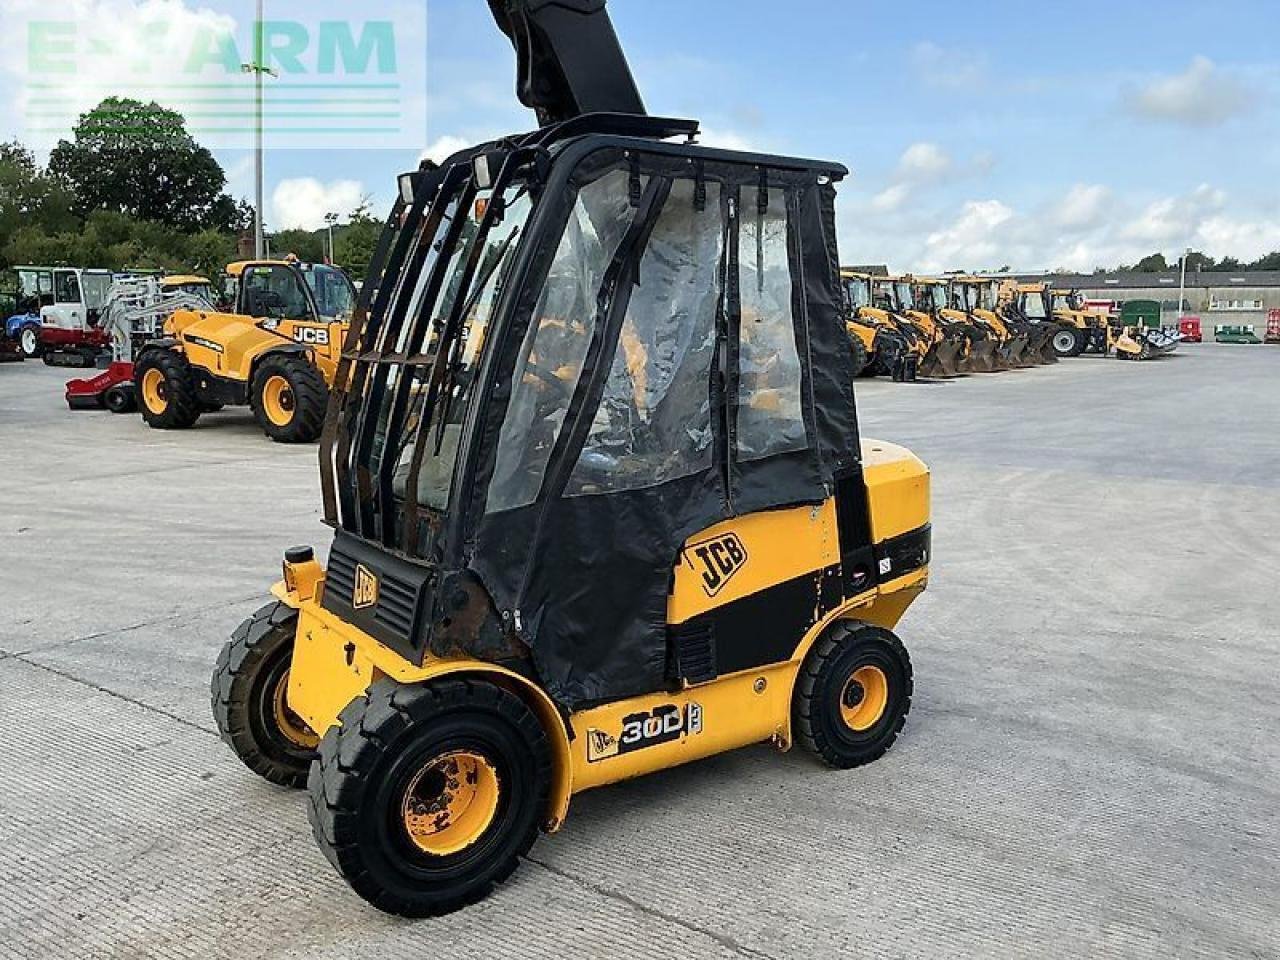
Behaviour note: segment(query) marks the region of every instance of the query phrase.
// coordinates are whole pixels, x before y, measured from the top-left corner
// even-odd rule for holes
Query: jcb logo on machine
[[[359,563],[356,567],[352,601],[353,608],[362,609],[374,606],[378,599],[378,577],[363,565]]]
[[[676,740],[686,735],[700,734],[703,727],[702,707],[697,702],[689,702],[683,710],[676,704],[663,704],[650,711],[628,715],[623,718],[621,733],[616,736],[604,730],[589,728],[587,735],[587,762],[597,762],[641,749]]]
[[[293,334],[293,339],[299,343],[317,346],[327,346],[331,340],[328,328],[322,327],[297,327]]]
[[[686,559],[694,570],[700,573],[703,589],[708,596],[713,597],[719,593],[727,583],[747,563],[748,555],[740,539],[736,534],[730,533],[692,544],[685,551]]]

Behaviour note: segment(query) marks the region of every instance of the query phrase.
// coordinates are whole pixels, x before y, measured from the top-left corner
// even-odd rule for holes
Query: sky
[[[1253,258],[1280,247],[1280,62],[1275,44],[1280,8],[1273,0],[1250,0],[1062,3],[832,0],[610,0],[611,13],[650,113],[700,119],[705,143],[841,161],[852,170],[839,193],[840,252],[844,263],[885,263],[894,269],[933,272],[949,269],[1084,270],[1132,262],[1157,250],[1174,260],[1186,246],[1219,257]],[[532,127],[532,115],[514,99],[514,53],[492,22],[485,0],[428,0],[424,32],[401,0],[369,0],[358,6],[321,0],[296,5],[267,0],[268,18],[328,4],[346,16],[402,16],[411,39],[401,105],[413,115],[399,136],[343,135],[314,149],[270,149],[265,159],[268,228],[319,227],[327,211],[347,212],[368,195],[377,211],[390,206],[396,174],[473,142]],[[243,0],[64,0],[59,15],[76,17],[83,35],[107,35],[140,18],[162,15],[176,22],[251,22],[253,5]],[[214,143],[235,195],[252,195],[252,154],[234,144]],[[19,103],[30,96],[30,76],[11,60],[0,66],[0,102]],[[112,92],[109,71],[94,67],[78,74],[71,105]],[[0,117],[0,139],[25,136],[29,121],[17,109]],[[167,60],[163,42],[116,59],[146,58],[152,71]],[[0,0],[0,10],[32,13],[38,0]],[[182,107],[180,95],[161,84],[156,98]]]

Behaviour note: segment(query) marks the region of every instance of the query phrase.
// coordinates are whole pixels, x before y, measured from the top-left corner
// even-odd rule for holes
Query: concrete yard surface
[[[911,385],[857,381],[863,435],[906,444],[934,470],[932,585],[898,629],[915,661],[915,702],[904,733],[887,757],[861,770],[830,772],[805,754],[760,746],[577,797],[561,833],[540,839],[512,879],[484,903],[440,919],[410,922],[376,913],[348,889],[314,845],[304,796],[258,781],[217,737],[207,701],[210,670],[227,633],[264,601],[286,546],[330,540],[320,520],[316,449],[272,445],[243,410],[213,414],[189,432],[156,433],[135,416],[68,412],[60,394],[68,372],[33,363],[0,366],[0,727],[0,956],[29,958],[808,957],[1280,957],[1280,348],[1202,345],[1144,364],[1088,356],[1041,368]]]

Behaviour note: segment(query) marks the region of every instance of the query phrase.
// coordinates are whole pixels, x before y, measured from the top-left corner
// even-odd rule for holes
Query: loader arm
[[[541,126],[559,123],[589,113],[600,112],[645,115],[645,107],[606,8],[606,0],[489,0],[490,10],[499,28],[511,41],[517,54],[517,95],[522,104],[534,110]]]

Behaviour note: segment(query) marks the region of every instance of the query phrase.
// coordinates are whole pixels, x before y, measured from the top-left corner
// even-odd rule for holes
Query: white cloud
[[[22,38],[27,55],[4,58],[0,65],[12,105],[0,135],[21,134],[26,141],[49,146],[71,128],[78,116],[108,96],[121,93],[159,101],[162,105],[186,112],[197,91],[174,83],[187,66],[187,56],[203,39],[235,31],[234,17],[178,0],[65,0],[53,14],[44,0],[5,0],[4,5],[9,34]],[[28,37],[27,21],[51,21],[58,33],[41,42],[42,33]],[[48,89],[27,85],[31,82],[57,82],[57,102],[51,102]],[[25,122],[26,130],[15,128]]]
[[[890,186],[872,198],[871,205],[875,210],[883,212],[890,212],[898,210],[904,206],[911,194],[911,190],[908,184],[898,183]]]
[[[339,180],[326,183],[311,177],[281,180],[272,193],[270,225],[274,229],[288,229],[297,228],[313,230],[324,226],[324,214],[332,212],[345,216],[357,207],[365,194],[363,184],[353,180]]]
[[[943,178],[952,170],[952,158],[937,144],[929,142],[919,142],[911,145],[905,150],[899,160],[896,172],[896,179],[901,182],[932,182]]]
[[[1113,200],[1112,192],[1106,186],[1094,184],[1075,184],[1056,208],[1053,215],[1053,221],[1059,226],[1069,230],[1084,230],[1098,225],[1104,218]]]
[[[1186,245],[1217,258],[1256,259],[1280,246],[1280,209],[1257,209],[1232,204],[1230,195],[1207,183],[1183,194],[1159,197],[1139,206],[1126,202],[1105,185],[1077,184],[1059,198],[1020,207],[995,198],[970,200],[944,212],[917,202],[896,207],[873,200],[859,209],[851,205],[841,217],[841,246],[846,262],[887,262],[894,268],[932,274],[956,269],[983,270],[1008,265],[1019,271],[1062,269],[1085,272],[1135,261],[1159,250],[1173,263]]]
[[[422,152],[419,157],[419,162],[428,159],[438,164],[442,163],[454,154],[491,138],[482,137],[476,140],[468,140],[455,135],[447,134],[439,137],[430,143]]]
[[[1014,210],[998,200],[989,199],[965,202],[958,218],[949,226],[931,233],[927,236],[922,258],[923,268],[931,272],[990,263],[1000,258],[1004,243],[999,233],[1015,216]]]
[[[1148,118],[1198,127],[1209,127],[1219,125],[1251,108],[1255,99],[1253,93],[1239,80],[1219,68],[1205,56],[1196,56],[1182,73],[1157,78],[1130,96],[1129,105],[1133,111]]]
[[[1131,219],[1122,230],[1123,237],[1153,245],[1173,244],[1180,246],[1206,219],[1222,210],[1227,199],[1223,191],[1203,183],[1188,195],[1165,197],[1148,204],[1139,215]]]

